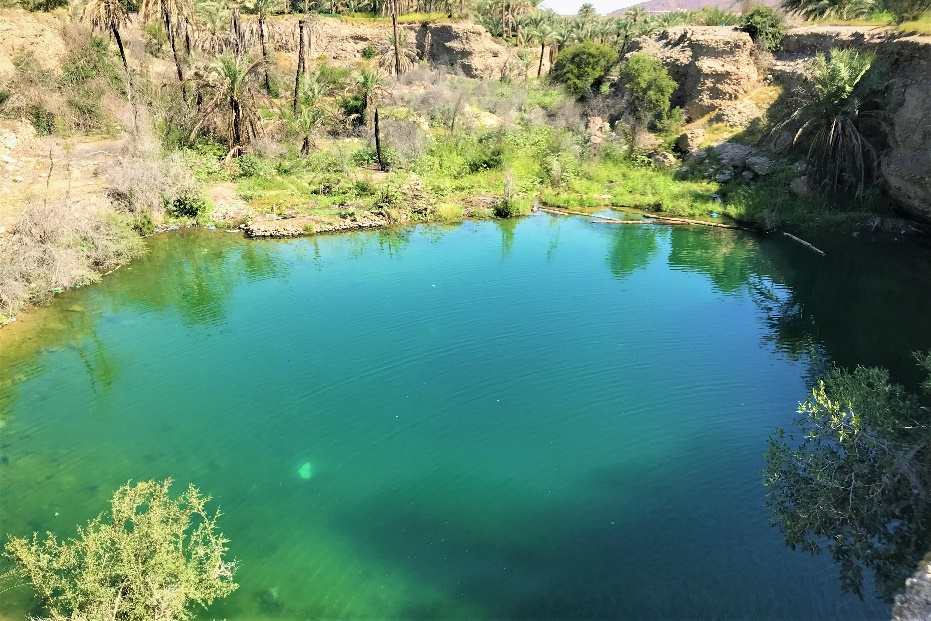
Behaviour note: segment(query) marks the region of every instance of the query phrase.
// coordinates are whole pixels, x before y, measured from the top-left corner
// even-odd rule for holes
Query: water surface
[[[919,381],[908,352],[931,346],[928,250],[887,240],[823,240],[825,259],[784,238],[706,229],[599,225],[541,215],[516,222],[488,222],[342,235],[287,242],[253,242],[216,232],[182,232],[152,239],[150,254],[92,287],[70,292],[0,335],[0,536],[49,530],[64,534],[105,508],[112,491],[125,481],[170,477],[183,484],[192,481],[219,502],[232,553],[241,563],[238,592],[202,614],[202,618],[256,619],[379,618],[888,619],[889,607],[868,585],[864,600],[840,591],[837,569],[829,558],[790,551],[770,525],[760,473],[770,432],[791,425],[810,378],[827,364],[883,364],[910,386]],[[0,594],[0,613],[20,617],[34,605],[23,588]],[[307,480],[298,471],[309,461],[312,474]]]

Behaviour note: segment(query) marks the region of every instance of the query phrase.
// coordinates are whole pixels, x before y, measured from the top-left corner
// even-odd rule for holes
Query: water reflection
[[[786,545],[816,554],[826,548],[839,567],[842,589],[862,596],[866,570],[873,573],[880,594],[890,602],[931,546],[931,410],[918,397],[891,383],[885,370],[860,368],[851,373],[837,371],[815,387],[813,396],[799,408],[802,415],[788,434],[780,429],[771,440],[767,455],[766,483],[773,524],[784,534]]]
[[[610,239],[607,260],[608,266],[613,275],[620,279],[624,279],[636,271],[645,267],[651,263],[659,250],[659,236],[666,234],[667,228],[651,225],[603,225],[610,229]]]

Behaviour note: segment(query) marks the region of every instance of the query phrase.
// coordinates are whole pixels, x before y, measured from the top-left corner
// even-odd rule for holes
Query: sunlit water
[[[238,592],[202,614],[202,618],[255,619],[380,618],[883,619],[890,610],[868,587],[864,600],[841,593],[837,569],[829,558],[787,549],[769,522],[761,473],[770,432],[791,425],[810,378],[829,361],[889,365],[900,381],[915,383],[908,352],[931,345],[928,250],[845,238],[823,258],[782,237],[690,228],[616,226],[538,216],[519,221],[334,236],[288,242],[251,242],[218,232],[183,232],[152,239],[150,254],[90,288],[64,294],[49,307],[0,333],[0,536],[50,530],[64,535],[105,508],[113,489],[128,480],[172,477],[211,493],[224,512],[221,525],[240,564]],[[0,613],[20,618],[35,605],[24,588],[0,592]],[[298,471],[309,462],[310,479]]]

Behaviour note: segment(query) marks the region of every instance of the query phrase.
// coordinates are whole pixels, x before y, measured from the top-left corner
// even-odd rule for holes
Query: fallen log
[[[825,252],[819,249],[810,243],[794,235],[787,232],[783,232],[784,235],[805,246],[822,256],[826,256]]]
[[[596,214],[592,214],[549,207],[538,207],[539,210],[559,215],[573,215],[590,217],[600,219],[595,223],[614,224],[655,224],[678,225],[696,225],[736,230],[752,230],[742,226],[696,220],[684,218],[663,216],[648,212],[636,212],[649,220],[622,220]]]

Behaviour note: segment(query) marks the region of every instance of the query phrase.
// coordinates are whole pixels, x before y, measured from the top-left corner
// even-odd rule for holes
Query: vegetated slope
[[[636,7],[641,8],[650,13],[659,13],[680,10],[700,10],[706,8],[717,8],[736,11],[741,11],[741,0],[648,0],[629,7],[625,7],[608,13],[606,17],[621,17],[631,8]],[[761,4],[775,7],[780,4],[780,0],[756,0],[753,4]]]

